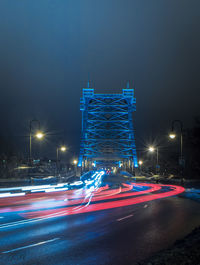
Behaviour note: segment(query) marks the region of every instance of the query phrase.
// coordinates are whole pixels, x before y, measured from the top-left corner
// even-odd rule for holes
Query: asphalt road
[[[117,187],[111,185],[106,189],[99,192],[101,184],[88,194],[87,189],[57,192],[53,192],[47,196],[41,193],[18,198],[4,199],[0,200],[0,265],[15,264],[29,264],[36,265],[43,264],[54,265],[68,264],[72,265],[85,264],[93,265],[104,264],[136,264],[140,261],[147,258],[154,253],[169,246],[178,239],[182,238],[194,228],[200,224],[200,210],[199,203],[186,198],[182,195],[176,195],[153,199],[153,197],[144,200],[145,196],[158,195],[174,189],[170,187],[161,186],[160,190],[153,186],[155,190],[150,192],[145,185],[143,191],[140,187],[126,186]],[[145,192],[145,194],[132,195],[124,198],[119,197],[123,194],[129,194],[133,191],[140,192]],[[140,198],[139,202],[131,204],[130,199],[135,199]],[[115,204],[109,206],[104,205],[108,200]],[[66,213],[66,209],[62,202],[65,201],[69,210]],[[124,206],[117,207],[117,205],[123,200]],[[98,204],[99,210],[94,206]]]

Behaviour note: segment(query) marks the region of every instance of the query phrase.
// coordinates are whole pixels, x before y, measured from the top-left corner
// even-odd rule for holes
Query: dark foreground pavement
[[[137,264],[144,265],[167,265],[171,264],[176,265],[199,265],[200,263],[200,227],[195,229],[188,235],[183,239],[182,240],[178,240],[172,247],[164,251],[162,251],[151,258],[150,258],[144,262]]]

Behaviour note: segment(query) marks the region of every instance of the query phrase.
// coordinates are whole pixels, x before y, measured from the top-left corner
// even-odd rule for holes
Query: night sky
[[[19,150],[27,152],[28,138],[23,136],[28,134],[29,120],[35,118],[39,119],[43,128],[50,133],[59,135],[49,136],[42,145],[42,153],[53,157],[55,146],[63,140],[70,148],[71,153],[78,152],[81,126],[81,114],[79,107],[82,87],[86,87],[89,78],[98,93],[119,93],[129,79],[131,86],[135,86],[135,92],[137,100],[137,111],[135,117],[136,138],[138,145],[150,138],[168,132],[172,119],[181,119],[186,127],[192,126],[194,117],[200,114],[200,72],[200,1],[195,0],[75,0],[0,0],[0,86],[1,90],[0,105],[1,138],[16,145]]]

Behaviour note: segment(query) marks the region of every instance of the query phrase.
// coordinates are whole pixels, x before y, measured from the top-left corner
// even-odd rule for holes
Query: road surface
[[[169,246],[187,234],[194,228],[200,224],[200,210],[199,203],[189,199],[184,198],[183,193],[184,189],[175,186],[125,182],[115,185],[107,183],[105,178],[103,184],[98,177],[97,183],[68,190],[64,190],[65,186],[58,187],[60,191],[47,187],[49,192],[39,190],[25,191],[19,190],[15,191],[0,191],[0,265],[15,264],[28,264],[37,265],[42,264],[55,265],[68,264],[72,265],[85,264],[93,265],[108,264],[136,264],[140,261],[147,258],[154,253]],[[7,196],[13,194],[17,196]]]

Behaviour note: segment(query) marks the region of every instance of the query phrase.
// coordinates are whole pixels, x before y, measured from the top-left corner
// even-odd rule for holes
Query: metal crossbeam
[[[78,165],[84,167],[85,165],[90,166],[100,160],[102,164],[108,164],[108,160],[114,166],[123,163],[133,167],[138,167],[137,160],[132,113],[136,110],[136,100],[134,96],[134,89],[123,89],[121,94],[95,94],[93,88],[83,88],[83,97],[81,98],[82,124],[82,133],[80,151],[79,161]]]

